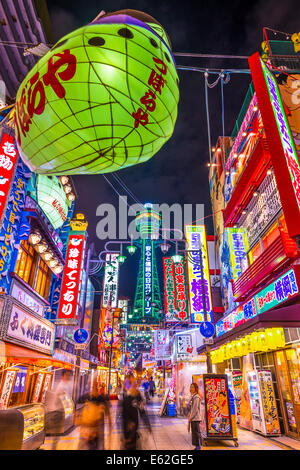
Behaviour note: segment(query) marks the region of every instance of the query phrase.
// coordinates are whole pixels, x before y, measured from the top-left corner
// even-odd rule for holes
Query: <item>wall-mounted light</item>
[[[42,238],[42,236],[40,232],[39,231],[35,231],[31,233],[30,232],[29,239],[29,243],[35,246],[41,242]]]
[[[36,246],[36,251],[41,254],[45,253],[47,251],[48,247],[48,245],[44,242],[40,243]]]
[[[43,257],[45,261],[50,261],[53,257],[53,253],[49,251],[44,253],[43,252],[42,257]]]
[[[63,185],[66,185],[69,181],[69,177],[65,176],[62,176],[61,175],[60,180]]]
[[[137,249],[138,248],[134,245],[131,245],[127,247],[127,250],[130,255],[134,255]]]
[[[165,254],[169,251],[170,245],[164,242],[164,243],[161,244],[160,247],[163,254]]]
[[[55,275],[56,274],[60,274],[63,270],[63,266],[60,265],[54,268]]]

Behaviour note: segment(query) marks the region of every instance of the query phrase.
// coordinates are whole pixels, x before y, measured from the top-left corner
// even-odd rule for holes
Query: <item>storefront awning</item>
[[[218,337],[214,339],[214,343],[212,348],[221,346],[222,344],[241,336],[245,335],[255,330],[274,327],[291,328],[300,328],[300,304],[295,304],[289,306],[283,307],[265,312],[258,315],[253,318]],[[201,347],[201,350],[205,350],[205,347]]]
[[[0,362],[15,364],[23,364],[34,365],[46,368],[50,366],[60,368],[72,369],[74,365],[69,363],[57,360],[51,356],[26,348],[13,344],[0,341]]]

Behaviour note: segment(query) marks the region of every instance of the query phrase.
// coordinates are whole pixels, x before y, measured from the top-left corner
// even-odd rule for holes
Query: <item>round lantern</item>
[[[15,125],[18,148],[25,163],[36,173],[52,175],[93,174],[111,172],[149,160],[172,135],[177,116],[177,107],[179,99],[178,78],[169,40],[162,26],[152,16],[133,10],[124,10],[100,16],[90,24],[65,36],[35,65],[19,88],[16,100]]]

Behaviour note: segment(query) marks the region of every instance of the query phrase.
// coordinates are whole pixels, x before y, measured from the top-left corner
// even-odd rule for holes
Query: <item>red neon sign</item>
[[[290,131],[283,108],[277,85],[275,79],[260,58],[258,53],[255,54],[249,58],[249,63],[260,110],[268,143],[276,181],[286,221],[288,232],[291,238],[300,236],[300,212],[299,208],[300,196],[300,170],[298,161]]]
[[[11,184],[13,177],[18,155],[16,148],[14,144],[14,138],[6,133],[3,134],[0,146],[0,222],[1,222],[3,214],[6,204],[8,197]]]
[[[84,234],[71,233],[69,237],[67,254],[61,290],[60,303],[56,323],[59,324],[77,324],[77,318],[81,287],[83,263],[86,243],[86,238]]]

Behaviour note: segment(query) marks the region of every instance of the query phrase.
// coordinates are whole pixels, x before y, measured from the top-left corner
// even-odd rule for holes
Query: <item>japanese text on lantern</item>
[[[149,88],[145,93],[143,97],[141,97],[140,102],[146,108],[146,112],[141,106],[136,112],[132,113],[132,115],[135,120],[134,127],[138,128],[140,124],[146,126],[149,122],[149,116],[148,112],[154,112],[157,105],[156,101],[157,93],[160,95],[162,94],[162,89],[168,81],[162,76],[166,76],[168,70],[166,64],[160,59],[153,57],[153,59],[155,66],[151,71],[148,81]]]
[[[83,260],[84,258],[85,246],[86,240],[85,235],[71,234],[69,237],[68,247],[61,291],[60,304],[56,322],[59,324],[76,324],[76,320],[78,307],[78,302],[80,290],[80,284]]]
[[[22,135],[26,138],[27,134],[32,123],[32,119],[34,115],[43,115],[47,101],[46,94],[46,88],[50,86],[57,98],[62,99],[66,97],[66,91],[62,83],[70,80],[75,76],[77,63],[76,57],[68,50],[64,50],[63,52],[55,54],[54,56],[50,57],[47,63],[47,71],[42,77],[38,71],[23,87],[20,99],[16,103],[16,109],[15,120],[17,131],[17,139],[19,144],[21,143]]]

